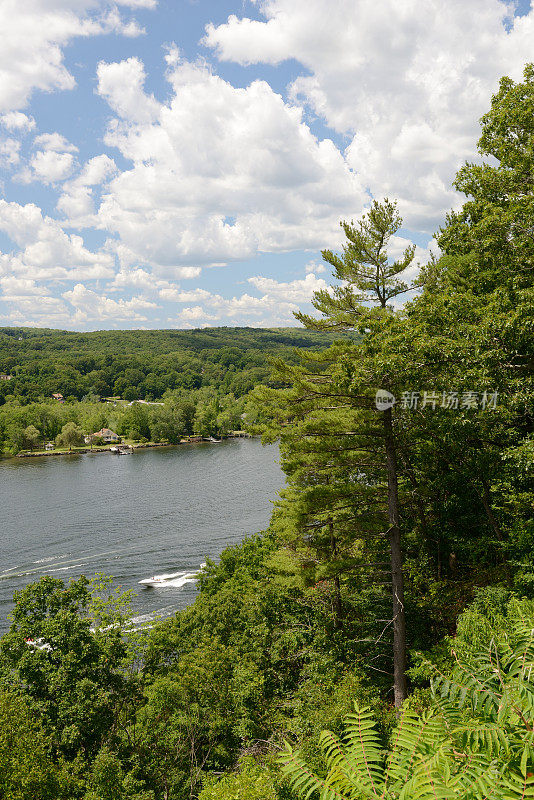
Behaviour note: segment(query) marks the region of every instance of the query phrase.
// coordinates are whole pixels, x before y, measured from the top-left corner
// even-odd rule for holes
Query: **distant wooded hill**
[[[127,399],[158,399],[168,390],[193,390],[204,386],[216,388],[239,397],[268,377],[268,356],[284,353],[287,358],[293,348],[321,348],[329,345],[337,336],[296,328],[259,329],[255,328],[216,328],[189,330],[126,330],[86,332],[76,332],[39,328],[22,328],[2,327],[0,331],[0,373],[10,379],[0,380],[0,403],[10,395],[28,402],[60,392],[65,398],[80,399],[91,395],[123,397]]]

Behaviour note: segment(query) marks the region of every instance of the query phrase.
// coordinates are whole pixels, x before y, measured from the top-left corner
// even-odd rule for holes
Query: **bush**
[[[293,751],[289,745],[281,758],[284,770],[299,797],[309,798],[315,791],[323,798],[358,800],[364,797],[379,797],[385,800],[409,799],[434,800],[438,797],[462,800],[523,800],[534,797],[534,732],[531,719],[534,706],[534,603],[511,600],[507,608],[507,621],[499,614],[494,626],[488,621],[484,641],[479,638],[481,618],[474,627],[472,615],[483,615],[477,610],[464,615],[464,626],[475,632],[456,653],[456,665],[450,674],[442,674],[435,667],[430,709],[421,714],[411,710],[404,711],[387,750],[368,709],[355,706],[355,712],[347,717],[344,738],[340,739],[328,731],[322,731],[321,742],[327,765],[326,779],[315,775],[298,752]]]
[[[206,785],[199,795],[199,800],[277,800],[278,796],[276,785],[277,779],[269,769],[260,765],[250,758],[241,762],[239,771],[228,773],[219,779],[208,778]]]

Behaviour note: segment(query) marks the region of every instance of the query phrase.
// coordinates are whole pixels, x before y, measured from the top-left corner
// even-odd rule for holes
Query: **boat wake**
[[[158,623],[176,614],[177,608],[174,604],[161,607],[152,612],[135,616],[127,620],[124,629],[127,632],[138,632],[147,631],[151,629]]]
[[[72,554],[69,553],[47,557],[29,562],[25,565],[20,565],[0,571],[0,581],[10,580],[24,577],[33,576],[37,579],[44,575],[78,569],[86,567],[91,568],[89,562],[100,559],[107,555],[107,561],[112,560],[120,559],[126,551],[122,548],[96,553],[83,553],[76,558],[67,558]]]

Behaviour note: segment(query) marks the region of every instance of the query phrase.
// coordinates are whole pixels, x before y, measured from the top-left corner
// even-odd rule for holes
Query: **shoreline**
[[[57,450],[30,452],[19,453],[14,455],[4,454],[0,455],[0,459],[25,458],[40,458],[54,456],[68,456],[107,452],[116,455],[114,451],[111,450],[111,446],[84,448],[79,448],[72,450]],[[126,445],[133,450],[162,447],[171,448],[179,447],[183,445],[218,443],[225,441],[242,438],[255,438],[250,434],[239,431],[239,435],[232,435],[221,438],[218,442],[212,442],[208,439],[194,437],[191,439],[182,439],[178,444],[164,443],[163,442],[155,443],[151,442]]]

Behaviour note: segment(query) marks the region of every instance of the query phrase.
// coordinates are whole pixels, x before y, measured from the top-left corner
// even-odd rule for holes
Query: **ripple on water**
[[[15,459],[0,461],[0,508],[4,509],[2,553],[0,567],[0,630],[5,630],[14,591],[46,574],[66,578],[103,573],[114,575],[124,588],[134,590],[133,614],[151,624],[159,613],[170,614],[190,603],[196,594],[195,576],[206,557],[217,558],[224,547],[268,526],[272,502],[283,483],[276,446],[262,447],[258,440],[236,440],[219,444],[136,450],[132,458],[120,459],[105,453],[69,458]],[[169,575],[169,585],[153,590],[138,586],[139,579],[157,575]],[[165,592],[165,613],[160,607]]]

